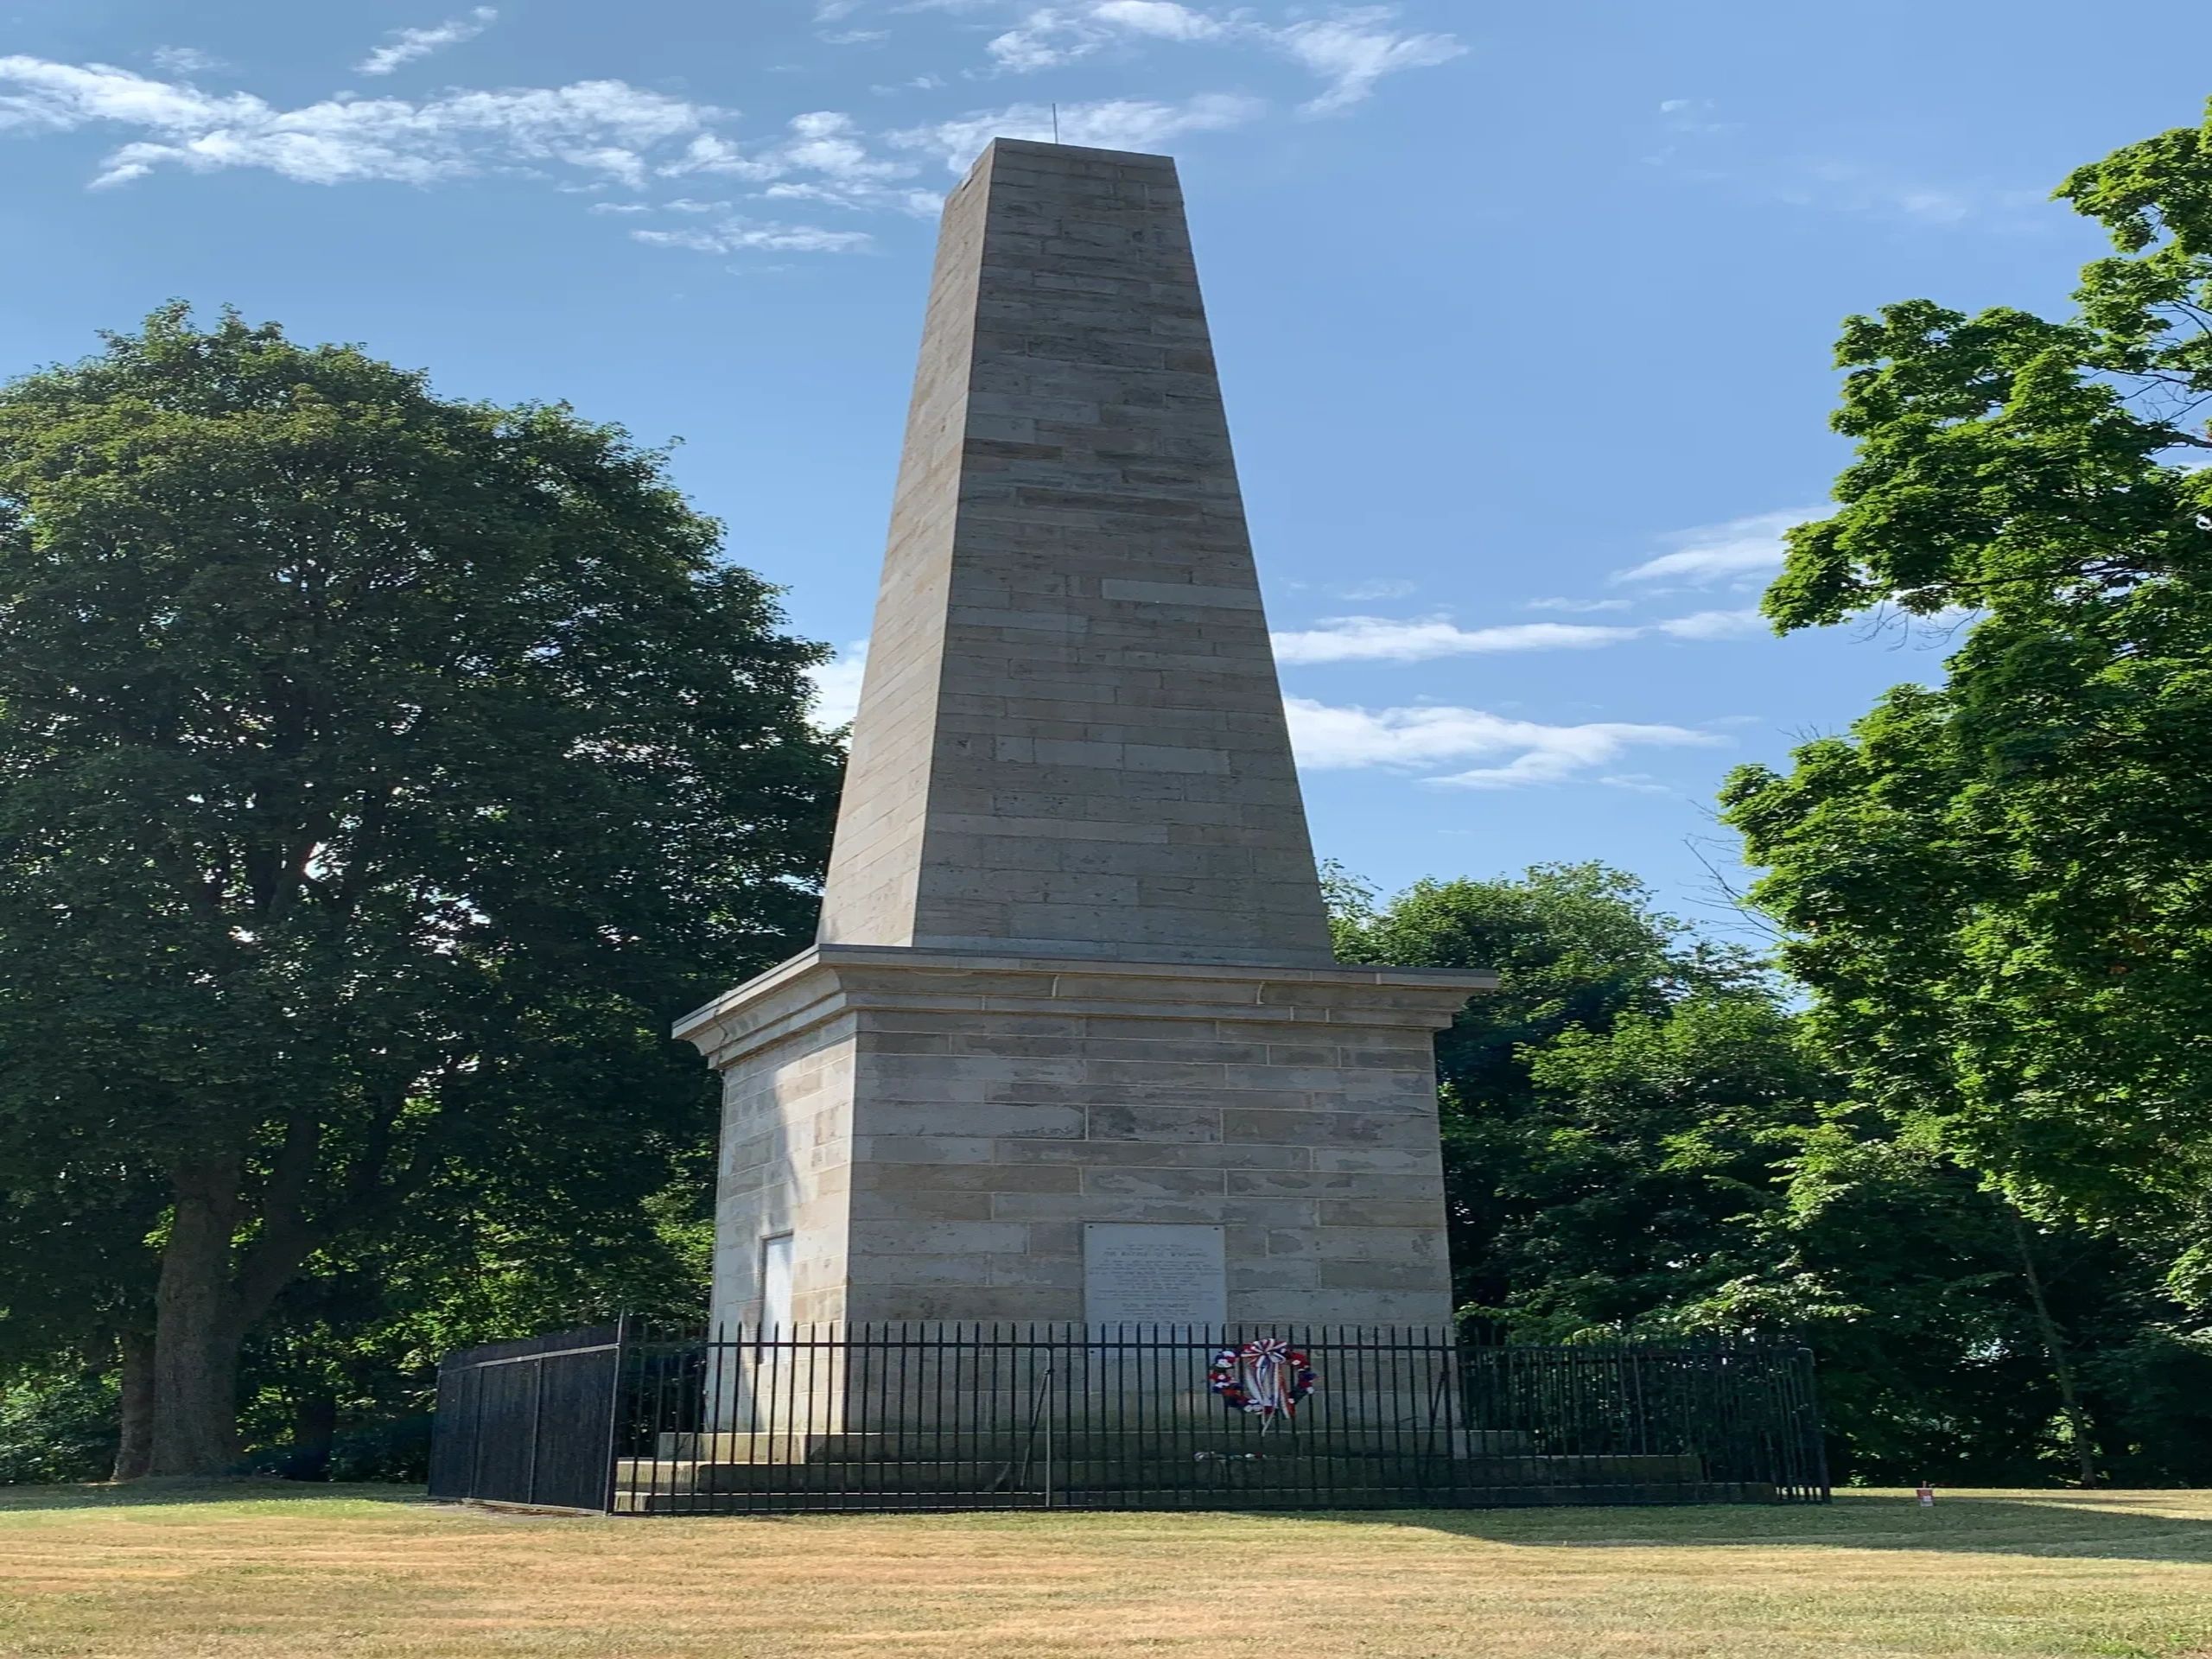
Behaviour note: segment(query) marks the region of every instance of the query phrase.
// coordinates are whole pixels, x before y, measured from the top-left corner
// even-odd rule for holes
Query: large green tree
[[[1751,1332],[1810,1341],[1820,1358],[1834,1468],[1841,1479],[2031,1483],[2060,1478],[2194,1483],[2212,1475],[2203,1437],[2212,1404],[2212,1353],[2162,1285],[2159,1253],[2063,1220],[2035,1222],[1914,1123],[1847,1100],[1843,1069],[1821,1053],[1807,1014],[1740,950],[1700,941],[1626,874],[1590,865],[1539,868],[1510,880],[1422,881],[1382,906],[1339,872],[1332,883],[1340,955],[1424,965],[1497,965],[1499,990],[1472,1000],[1439,1045],[1450,1225],[1462,1313],[1517,1339],[1546,1341]]]
[[[149,1470],[188,1474],[231,1465],[241,1346],[302,1275],[340,1268],[382,1235],[505,1214],[517,1233],[633,1225],[710,1130],[711,1095],[701,1070],[661,1035],[687,1000],[788,951],[810,923],[837,757],[807,721],[804,674],[818,651],[782,633],[771,589],[721,556],[719,527],[687,508],[657,454],[557,405],[504,408],[437,397],[423,380],[347,347],[304,347],[229,315],[205,330],[172,307],[85,363],[34,374],[0,391],[0,1157],[16,1253],[41,1217],[118,1230],[87,1185],[142,1181],[148,1293],[112,1323],[151,1332]]]
[[[1598,864],[1540,866],[1515,879],[1420,881],[1378,910],[1340,877],[1333,883],[1338,952],[1346,960],[1495,969],[1499,988],[1473,1000],[1437,1041],[1452,1246],[1459,1300],[1525,1338],[1551,1339],[1626,1327],[1690,1294],[1689,1285],[1726,1278],[1727,1218],[1761,1202],[1771,1166],[1789,1154],[1776,1132],[1809,1121],[1821,1086],[1771,988],[1744,950],[1703,940],[1657,907],[1636,878]]]
[[[1784,961],[1815,993],[1815,1021],[1858,1097],[1925,1131],[2034,1213],[2166,1240],[2175,1292],[2212,1307],[2212,121],[2128,147],[2069,177],[2058,194],[2109,229],[2117,251],[2083,270],[2074,314],[2055,320],[2007,308],[1970,314],[1913,300],[1847,322],[1838,353],[1847,376],[1834,425],[1857,444],[1829,518],[1798,529],[1764,609],[1783,632],[1837,622],[1876,607],[1974,619],[1937,687],[1899,686],[1847,734],[1806,744],[1786,772],[1747,767],[1728,784],[1725,808],[1765,874],[1754,897],[1791,931]]]

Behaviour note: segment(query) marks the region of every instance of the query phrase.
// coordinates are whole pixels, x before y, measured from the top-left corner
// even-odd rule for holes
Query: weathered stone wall
[[[761,989],[744,988],[700,1015],[693,1039],[728,1058],[732,1085],[719,1218],[716,1318],[749,1322],[759,1236],[797,1214],[806,1261],[844,1273],[843,1298],[805,1283],[795,1317],[861,1320],[1084,1319],[1083,1228],[1086,1222],[1200,1223],[1224,1227],[1230,1320],[1441,1325],[1450,1307],[1431,1035],[1467,995],[1465,976],[1346,968],[1304,971],[1121,965],[827,947],[781,968]]]
[[[756,1325],[761,1319],[761,1241],[785,1231],[793,1236],[791,1319],[794,1323],[833,1321],[844,1317],[847,1285],[856,1020],[849,1015],[807,1027],[745,1056],[723,1073],[723,1106],[717,1178],[712,1319],[718,1326]]]

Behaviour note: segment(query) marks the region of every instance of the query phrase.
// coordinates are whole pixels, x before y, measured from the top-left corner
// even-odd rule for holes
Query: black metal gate
[[[596,1510],[613,1508],[613,1443],[626,1325],[620,1324],[467,1349],[440,1363],[429,1488],[433,1497],[486,1500]]]
[[[442,1366],[432,1495],[647,1514],[988,1509],[1337,1509],[1824,1501],[1828,1495],[1810,1352],[1797,1345],[1735,1341],[1541,1347],[1469,1344],[1447,1334],[1377,1327],[1232,1328],[931,1325],[798,1327],[703,1338],[624,1325],[459,1353]]]

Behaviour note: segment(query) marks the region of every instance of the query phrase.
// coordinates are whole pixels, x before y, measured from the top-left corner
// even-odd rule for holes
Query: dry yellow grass
[[[1334,1516],[1042,1515],[689,1520],[514,1516],[400,1500],[377,1490],[254,1486],[108,1493],[94,1489],[0,1491],[0,1651],[10,1655],[227,1659],[299,1655],[433,1659],[451,1656],[717,1656],[791,1659],[883,1654],[903,1659],[1058,1659],[1058,1656],[1377,1656],[1379,1659],[1478,1659],[1489,1656],[2147,1656],[2212,1659],[2212,1493],[1948,1493],[1931,1511],[1897,1494],[1847,1494],[1829,1509],[1616,1510]]]

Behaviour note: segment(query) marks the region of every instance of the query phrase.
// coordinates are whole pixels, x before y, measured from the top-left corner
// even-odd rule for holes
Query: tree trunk
[[[2025,1220],[2016,1207],[2012,1209],[2012,1222],[2035,1316],[2061,1398],[2062,1410],[2068,1421],[2076,1454],[2080,1484],[2084,1488],[2094,1487],[2099,1482],[2088,1415],[2081,1405],[2065,1342],[2049,1306]]]
[[[118,1334],[120,1364],[120,1397],[118,1443],[111,1478],[119,1482],[138,1478],[149,1471],[152,1450],[155,1340],[151,1332],[127,1328]]]
[[[236,1423],[236,1379],[241,1338],[231,1278],[232,1239],[239,1211],[240,1164],[235,1160],[215,1160],[180,1166],[172,1175],[174,1210],[157,1283],[153,1401],[153,1445],[148,1473],[168,1476],[224,1474],[232,1471],[239,1457]]]
[[[327,1481],[338,1414],[338,1401],[327,1389],[315,1389],[298,1396],[294,1402],[293,1446],[282,1471],[284,1479],[311,1481]]]

